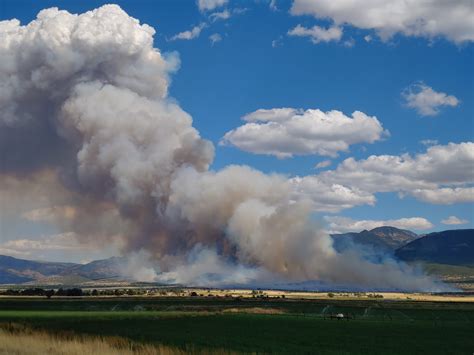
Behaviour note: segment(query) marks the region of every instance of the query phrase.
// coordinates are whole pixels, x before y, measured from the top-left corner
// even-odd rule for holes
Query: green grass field
[[[439,303],[325,300],[315,301],[279,300],[233,300],[209,298],[172,298],[55,299],[13,298],[0,300],[0,323],[14,322],[53,332],[70,331],[81,334],[125,337],[137,342],[163,344],[184,348],[189,347],[207,349],[225,349],[230,351],[253,352],[339,354],[472,354],[474,350],[474,305],[465,303]],[[328,315],[340,312],[353,314],[355,318],[348,321],[324,319]],[[276,314],[255,314],[250,312],[256,309],[267,310]]]

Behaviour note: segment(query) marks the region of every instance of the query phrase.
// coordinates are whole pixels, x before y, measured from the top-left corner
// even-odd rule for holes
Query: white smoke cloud
[[[206,286],[208,287],[246,285],[260,281],[269,282],[279,279],[263,268],[259,267],[250,267],[224,260],[222,257],[217,254],[215,250],[206,248],[198,244],[190,252],[185,263],[179,264],[170,271],[162,273],[156,276],[156,281],[168,283],[175,283],[193,286]]]
[[[281,176],[264,174],[245,166],[231,166],[217,172],[208,170],[214,155],[214,145],[200,137],[189,116],[167,94],[170,73],[178,67],[176,55],[166,57],[153,47],[153,29],[130,17],[116,5],[106,5],[78,16],[53,8],[40,12],[37,19],[24,27],[16,20],[0,22],[0,150],[11,153],[1,166],[0,177],[16,174],[20,185],[42,171],[50,171],[51,191],[57,186],[65,192],[63,202],[39,207],[74,206],[75,212],[57,223],[83,240],[107,243],[112,237],[120,239],[125,253],[146,251],[152,263],[156,260],[163,277],[183,282],[198,278],[198,274],[221,270],[220,279],[247,282],[263,273],[276,274],[282,279],[301,280],[325,280],[330,282],[399,289],[439,289],[432,280],[392,261],[377,264],[368,261],[356,251],[342,255],[333,250],[331,238],[311,221],[312,202],[302,195],[295,194],[294,183]],[[331,119],[351,127],[356,122],[362,123],[354,141],[373,141],[379,139],[382,129],[375,118],[357,112],[352,119],[333,111]],[[128,264],[141,279],[157,279],[149,265],[132,261],[145,259],[139,255]],[[324,148],[324,152],[334,155],[340,149]]]
[[[148,282],[153,282],[158,279],[158,275],[157,270],[159,271],[159,266],[152,261],[152,257],[147,251],[143,250],[138,251],[129,253],[125,261],[121,263],[119,267],[122,275],[126,277],[137,281]]]

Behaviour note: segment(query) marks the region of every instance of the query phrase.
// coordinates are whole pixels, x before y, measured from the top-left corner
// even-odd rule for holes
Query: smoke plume
[[[207,283],[205,275],[214,275],[222,282],[246,283],[264,278],[294,281],[315,280],[380,288],[420,290],[438,288],[431,279],[393,261],[372,264],[356,250],[340,254],[333,249],[331,238],[311,220],[311,204],[302,197],[295,199],[294,189],[284,176],[264,174],[247,166],[231,166],[219,171],[208,170],[214,155],[214,144],[202,138],[192,124],[192,118],[167,95],[170,74],[179,67],[179,59],[174,53],[166,56],[153,46],[154,29],[130,17],[116,5],[107,5],[79,15],[52,8],[41,11],[35,20],[25,26],[14,20],[0,22],[0,177],[15,177],[19,186],[50,177],[48,182],[41,185],[51,199],[72,206],[74,212],[57,219],[57,224],[82,238],[105,244],[112,238],[121,237],[123,253],[139,253],[144,250],[159,266],[162,280]],[[155,274],[139,266],[140,272],[154,279]],[[138,265],[138,258],[131,265]]]

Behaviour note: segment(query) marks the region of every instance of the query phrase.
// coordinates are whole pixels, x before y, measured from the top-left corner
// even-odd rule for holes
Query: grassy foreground
[[[92,301],[83,299],[66,300],[20,299],[0,299],[0,323],[5,324],[11,322],[23,324],[52,333],[65,331],[96,336],[123,337],[139,343],[169,346],[179,350],[193,349],[219,352],[226,351],[272,353],[361,354],[471,354],[474,350],[474,308],[472,304],[425,304],[405,302],[294,301],[246,301],[206,299],[123,299],[112,298]],[[329,320],[326,316],[338,312],[351,313],[355,318],[348,321]]]
[[[130,355],[141,354],[145,355],[166,354],[184,354],[184,352],[161,346],[155,347],[145,345],[137,346],[133,346],[119,338],[111,338],[109,339],[96,337],[92,338],[73,336],[54,336],[49,333],[42,331],[33,331],[23,327],[7,326],[4,325],[3,329],[0,328],[0,354],[17,354],[40,355],[44,354],[57,355],[110,355],[119,353],[125,355]]]

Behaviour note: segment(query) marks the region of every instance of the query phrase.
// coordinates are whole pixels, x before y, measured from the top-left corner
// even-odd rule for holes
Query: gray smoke
[[[124,253],[145,253],[160,266],[162,280],[205,283],[210,280],[204,275],[212,275],[224,283],[246,283],[262,279],[297,281],[316,280],[378,288],[433,290],[439,288],[431,279],[391,260],[381,263],[370,263],[356,249],[340,254],[333,249],[331,238],[311,220],[311,204],[303,198],[294,199],[293,187],[284,176],[265,174],[245,166],[230,166],[218,172],[209,170],[215,148],[192,127],[192,118],[167,96],[170,74],[180,65],[176,54],[165,56],[153,47],[154,29],[130,17],[116,5],[107,5],[77,16],[54,8],[41,11],[36,19],[24,27],[16,20],[0,22],[0,177],[15,177],[19,185],[39,181],[52,199],[73,206],[75,212],[55,221],[65,230],[74,231],[79,238],[105,243],[120,236]],[[148,279],[156,276],[139,262],[144,257],[133,257],[130,266]],[[45,177],[50,177],[48,184],[44,183]]]

